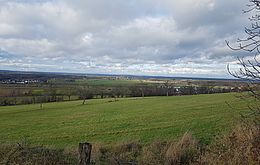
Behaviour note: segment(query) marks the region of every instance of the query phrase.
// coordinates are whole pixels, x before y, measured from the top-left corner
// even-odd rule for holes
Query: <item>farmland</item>
[[[135,97],[158,96],[172,96],[183,95],[206,94],[238,92],[246,91],[248,90],[245,82],[241,81],[224,79],[205,79],[193,78],[163,77],[141,76],[113,75],[78,75],[68,74],[46,73],[15,72],[8,72],[0,71],[0,106],[29,104],[53,102],[58,102],[84,99],[101,98],[118,98]]]
[[[86,104],[82,106],[82,101],[57,102],[53,103],[45,103],[42,110],[39,108],[39,104],[22,105],[14,106],[4,106],[0,107],[0,143],[12,143],[26,140],[35,145],[42,145],[55,148],[73,148],[80,142],[87,141],[93,143],[110,144],[129,141],[139,141],[142,143],[148,143],[155,140],[163,140],[172,139],[181,136],[184,132],[189,132],[204,143],[211,143],[216,135],[224,133],[228,131],[236,124],[239,113],[245,111],[247,105],[236,97],[234,93],[227,94],[216,94],[204,95],[157,97],[133,98],[121,98],[116,101],[110,98],[104,99],[95,99],[87,100]]]

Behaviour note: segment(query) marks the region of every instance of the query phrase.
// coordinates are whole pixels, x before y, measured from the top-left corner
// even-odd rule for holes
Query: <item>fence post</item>
[[[91,154],[92,146],[90,143],[79,143],[79,149],[78,147],[79,157],[79,165],[90,165]]]

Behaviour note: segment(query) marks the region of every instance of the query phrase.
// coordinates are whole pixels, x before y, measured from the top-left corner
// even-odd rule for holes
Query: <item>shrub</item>
[[[140,164],[147,165],[155,165],[164,164],[165,162],[165,156],[167,148],[167,146],[168,142],[156,141],[143,148],[142,153],[142,154],[139,160]]]
[[[99,147],[98,149],[94,149],[98,153],[95,153],[94,160],[91,162],[94,164],[102,165],[102,164],[106,165],[109,164],[113,165],[118,164],[118,165],[125,164],[137,164],[137,159],[141,152],[141,146],[139,143],[133,142],[132,143],[120,144],[114,146],[106,147]]]
[[[204,163],[209,164],[226,164],[235,165],[260,164],[260,129],[259,125],[252,125],[248,126],[244,125],[245,126],[240,126],[233,130],[233,131],[229,136],[225,136],[218,139],[216,143],[209,148],[209,150],[203,158],[204,159]]]
[[[162,164],[167,165],[188,164],[195,163],[197,160],[199,156],[200,151],[199,148],[199,144],[190,134],[186,133],[181,137],[181,138],[175,141],[163,142],[157,141],[148,146],[144,147],[141,158],[140,159],[140,164],[149,165],[155,165]]]
[[[28,144],[24,143],[25,144],[9,145],[1,145],[0,148],[0,164],[6,164],[6,165],[10,164],[29,165],[34,164],[55,165],[63,165],[76,164],[77,160],[75,156],[67,154],[62,150],[55,150],[47,149],[43,147],[31,147]]]
[[[185,133],[181,139],[176,142],[171,143],[168,145],[165,157],[166,157],[166,164],[172,165],[179,164],[190,164],[196,160],[198,156],[199,152],[198,146],[198,142],[195,140],[193,138],[190,134],[186,133]]]

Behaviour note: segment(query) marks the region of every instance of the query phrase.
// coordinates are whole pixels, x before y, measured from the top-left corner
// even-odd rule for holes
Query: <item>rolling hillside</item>
[[[0,143],[12,143],[26,140],[35,145],[43,145],[56,148],[75,147],[80,142],[85,141],[95,143],[110,144],[127,141],[139,141],[146,143],[158,139],[162,140],[175,138],[188,131],[204,142],[208,143],[213,140],[215,135],[226,132],[231,129],[237,120],[240,112],[246,110],[246,105],[231,94],[217,94],[213,95],[204,95],[184,96],[162,97],[132,98],[126,98],[115,101],[109,99],[97,100],[99,99],[88,100],[86,105],[82,105],[81,101],[53,103],[44,104],[44,108],[40,111],[39,104],[27,105],[0,107]]]

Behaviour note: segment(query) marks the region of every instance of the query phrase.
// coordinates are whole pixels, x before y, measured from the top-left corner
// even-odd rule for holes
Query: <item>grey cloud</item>
[[[12,64],[15,69],[41,70],[45,69],[49,71],[88,72],[102,73],[106,72],[142,74],[173,75],[198,76],[210,76],[213,71],[217,77],[225,76],[225,67],[227,63],[235,61],[237,56],[244,56],[242,52],[233,52],[226,47],[225,39],[231,40],[242,31],[244,26],[248,24],[247,19],[248,15],[242,15],[242,10],[246,2],[234,0],[200,0],[196,1],[190,0],[142,0],[124,1],[120,0],[110,1],[101,0],[93,1],[88,0],[84,1],[79,0],[37,1],[24,0],[22,1],[0,2],[0,47],[13,54],[18,54],[11,62],[1,61],[0,69],[12,69]],[[32,65],[36,59],[42,59],[38,65]],[[32,62],[27,62],[28,58]]]

